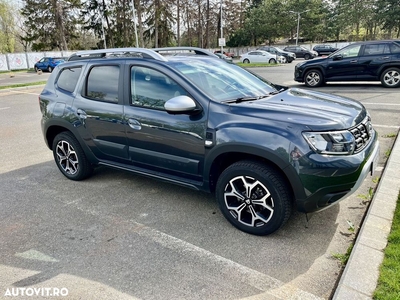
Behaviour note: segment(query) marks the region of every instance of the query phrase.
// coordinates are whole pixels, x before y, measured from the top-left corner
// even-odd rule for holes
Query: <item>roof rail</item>
[[[153,48],[149,49],[152,50],[158,53],[160,52],[169,51],[171,52],[182,51],[186,50],[190,52],[194,52],[197,55],[203,55],[212,56],[218,58],[215,54],[205,49],[200,48],[196,47],[183,46],[179,46],[177,47],[173,47]]]
[[[77,60],[104,57],[108,55],[129,54],[138,54],[142,56],[142,57],[156,59],[154,60],[166,61],[166,58],[151,49],[139,48],[129,47],[131,48],[113,48],[105,49],[87,50],[79,51],[71,55],[68,60]]]

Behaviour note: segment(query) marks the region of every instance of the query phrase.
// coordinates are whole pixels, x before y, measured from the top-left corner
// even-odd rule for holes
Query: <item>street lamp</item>
[[[297,14],[298,17],[297,22],[297,28],[296,43],[296,47],[298,44],[299,31],[300,19],[300,15],[303,13],[310,11],[310,10],[311,9],[300,12],[290,11],[288,12]]]

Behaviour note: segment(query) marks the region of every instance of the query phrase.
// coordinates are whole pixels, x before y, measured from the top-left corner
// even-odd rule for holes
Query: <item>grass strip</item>
[[[396,300],[400,299],[400,193],[397,200],[397,205],[394,216],[392,225],[391,232],[388,238],[388,243],[386,248],[384,252],[384,258],[383,262],[380,267],[380,275],[378,280],[378,284],[373,296],[373,299],[380,300]]]
[[[8,85],[4,86],[0,86],[0,90],[12,88],[24,87],[40,85],[46,84],[47,81],[40,81],[38,82],[24,83]]]

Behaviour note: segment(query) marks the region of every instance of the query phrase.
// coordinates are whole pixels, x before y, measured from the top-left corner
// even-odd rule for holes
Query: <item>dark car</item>
[[[60,57],[44,57],[38,61],[34,66],[35,72],[39,71],[40,70],[45,71],[52,72],[55,67],[59,64],[64,62],[65,60],[64,58]]]
[[[235,64],[229,64],[213,55],[163,56],[150,49],[130,48],[77,52],[72,61],[57,65],[38,99],[42,116],[41,125],[45,141],[52,151],[56,164],[63,175],[72,180],[81,180],[91,176],[94,166],[108,166],[201,191],[214,193],[222,213],[228,221],[241,230],[256,235],[266,235],[278,230],[289,218],[294,204],[300,212],[313,212],[327,208],[355,191],[375,166],[379,151],[379,143],[366,108],[359,102],[337,96],[295,88],[291,89],[275,85]]]
[[[319,58],[309,61],[300,63],[296,65],[294,75],[296,81],[303,82],[309,87],[317,87],[327,82],[334,81],[381,81],[383,86],[394,88],[400,86],[400,41],[392,40],[386,41],[374,41],[362,42],[351,44],[333,53],[327,57]]]
[[[269,52],[269,53],[274,54],[278,56],[283,56],[286,60],[286,62],[290,63],[296,59],[296,55],[294,53],[285,51],[279,48],[272,46],[264,46],[257,48],[257,50],[261,50]]]
[[[286,51],[295,53],[296,57],[299,58],[303,58],[306,60],[311,59],[318,56],[318,53],[312,50],[310,50],[302,46],[288,46],[283,49]]]
[[[327,44],[320,44],[322,45],[317,45],[313,47],[313,51],[317,52],[318,54],[318,56],[326,56],[331,54],[332,53],[337,51],[339,49],[337,48]]]

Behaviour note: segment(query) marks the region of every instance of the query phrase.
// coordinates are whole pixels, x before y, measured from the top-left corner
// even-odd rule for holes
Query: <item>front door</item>
[[[178,176],[184,173],[187,178],[200,179],[204,160],[205,148],[204,144],[206,131],[206,116],[204,112],[194,115],[185,114],[173,115],[166,112],[164,108],[164,103],[171,98],[181,95],[189,94],[172,78],[157,70],[143,66],[131,66],[130,70],[131,82],[131,91],[129,105],[125,105],[125,119],[130,159],[135,165]]]
[[[327,58],[328,62],[327,63],[326,74],[326,78],[332,80],[353,80],[355,81],[361,70],[359,59],[359,54],[361,45],[353,45],[352,47],[348,47],[338,52],[332,58]]]

